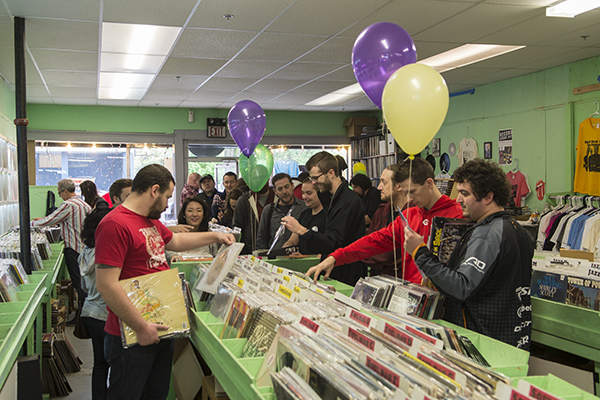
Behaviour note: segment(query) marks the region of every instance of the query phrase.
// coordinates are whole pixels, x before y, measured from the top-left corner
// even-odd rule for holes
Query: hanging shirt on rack
[[[298,164],[295,160],[287,159],[282,159],[284,160],[279,160],[275,162],[274,167],[274,174],[281,173],[286,173],[293,178],[298,176],[300,172]]]
[[[579,135],[577,145],[576,165],[574,183],[574,192],[584,193],[592,195],[600,195],[600,119],[589,118],[580,123],[579,128]]]
[[[478,149],[477,142],[472,138],[468,138],[464,137],[459,144],[458,152],[457,154],[459,161],[459,166],[461,166],[465,163],[478,157]]]
[[[510,171],[506,174],[508,180],[512,188],[512,196],[514,203],[516,207],[521,207],[521,202],[523,198],[527,197],[530,193],[530,189],[525,174],[517,170],[516,172]]]

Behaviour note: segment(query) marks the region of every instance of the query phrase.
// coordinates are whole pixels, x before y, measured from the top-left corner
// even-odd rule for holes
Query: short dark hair
[[[231,200],[238,200],[243,194],[243,193],[240,189],[236,188],[232,190],[231,190],[229,194],[227,194],[225,202],[225,206],[224,213],[222,213],[233,220],[233,216],[234,210],[231,206]]]
[[[223,177],[227,176],[231,176],[235,179],[237,180],[237,174],[231,171],[226,172],[223,176]]]
[[[350,183],[352,186],[357,186],[361,188],[365,193],[367,191],[372,187],[372,183],[370,179],[366,175],[359,173],[358,173],[351,178]]]
[[[384,169],[389,169],[392,173],[391,179],[395,184],[399,184],[403,181],[399,180],[403,177],[400,171],[400,167],[403,163],[402,162],[398,163],[389,165]]]
[[[416,156],[413,160],[409,160],[400,165],[397,173],[393,174],[400,180],[399,184],[407,179],[411,178],[412,182],[418,185],[424,185],[428,179],[435,179],[435,173],[433,168],[430,163],[423,159]]]
[[[325,151],[320,152],[315,154],[308,160],[306,164],[306,168],[310,171],[313,167],[317,167],[322,173],[326,173],[333,168],[335,176],[339,176],[339,167],[337,158],[331,154]]]
[[[482,159],[475,159],[465,163],[454,171],[453,177],[456,183],[469,183],[474,196],[478,201],[487,196],[490,192],[493,193],[495,203],[503,208],[508,203],[512,189],[504,171],[496,162],[487,162]]]
[[[109,194],[111,202],[115,196],[120,198],[121,194],[123,190],[124,189],[132,186],[133,180],[131,179],[126,178],[122,178],[117,180],[112,183],[109,189]]]
[[[95,234],[96,230],[101,220],[112,210],[107,207],[97,207],[91,211],[89,215],[85,218],[82,230],[80,235],[84,244],[90,248],[95,248]]]
[[[275,186],[275,183],[280,180],[287,179],[289,180],[291,186],[292,185],[293,185],[292,179],[289,174],[285,173],[278,173],[274,175],[271,180],[272,185]]]
[[[169,187],[170,183],[175,183],[174,179],[170,171],[164,166],[157,164],[151,164],[140,169],[134,178],[132,184],[132,191],[141,194],[143,193],[154,185],[158,184],[160,188],[160,193],[164,193]]]
[[[186,224],[185,214],[185,210],[190,203],[193,202],[199,203],[203,209],[203,218],[201,222],[199,227],[199,231],[203,232],[208,231],[208,225],[211,214],[210,208],[204,200],[197,196],[193,196],[185,199],[179,211],[178,216],[178,224]]]

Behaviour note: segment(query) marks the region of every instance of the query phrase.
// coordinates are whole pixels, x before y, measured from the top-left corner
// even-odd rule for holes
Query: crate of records
[[[31,251],[32,271],[38,271],[43,269],[43,261],[51,259],[52,253],[52,249],[48,237],[45,232],[48,230],[32,229],[31,232]],[[13,228],[13,229],[0,237],[0,259],[7,258],[20,259],[21,248],[20,241],[20,233],[18,228]]]
[[[188,277],[197,308],[194,318],[202,344],[220,355],[219,364],[233,363],[226,370],[241,373],[228,384],[247,385],[248,368],[235,367],[243,359],[261,361],[250,378],[263,394],[266,387],[271,387],[276,399],[384,399],[427,398],[436,399],[457,398],[491,399],[498,389],[510,386],[511,379],[495,370],[487,357],[470,340],[451,329],[419,317],[435,316],[441,297],[436,291],[387,277],[363,279],[350,297],[340,294],[334,281],[314,282],[301,273],[272,265],[256,257],[237,255],[238,249],[228,248],[221,255],[222,263],[194,266]],[[496,351],[526,353],[497,341]],[[397,305],[394,310],[388,309],[393,300]],[[233,346],[233,340],[240,340],[239,346]],[[234,360],[228,358],[232,353]]]
[[[21,285],[30,283],[27,275],[20,261],[15,259],[2,259],[0,262],[0,300],[3,302],[11,302],[20,300],[18,293],[21,291]]]
[[[555,302],[579,307],[600,312],[600,263],[592,262],[586,260],[562,257],[558,254],[544,251],[536,251],[532,264],[533,268],[531,288],[531,296]]]

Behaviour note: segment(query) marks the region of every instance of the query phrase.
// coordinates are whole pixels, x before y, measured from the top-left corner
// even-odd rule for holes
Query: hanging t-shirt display
[[[465,163],[478,157],[478,148],[476,140],[472,138],[465,137],[459,144],[458,152],[459,166],[461,166]]]
[[[287,159],[282,159],[284,160],[279,160],[275,162],[274,167],[274,174],[281,173],[286,173],[292,177],[297,177],[300,173],[298,164],[295,160]]]
[[[575,174],[574,185],[574,191],[591,195],[600,195],[600,119],[589,118],[580,123],[579,128],[579,135],[576,149],[577,149]]]
[[[521,207],[521,200],[526,197],[530,194],[530,190],[527,178],[525,174],[520,171],[512,172],[514,171],[509,171],[506,176],[512,188],[512,198],[516,207]]]

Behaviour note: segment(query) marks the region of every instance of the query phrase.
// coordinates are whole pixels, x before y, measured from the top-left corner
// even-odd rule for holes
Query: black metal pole
[[[20,17],[15,17],[14,22],[15,54],[15,85],[16,107],[16,118],[14,122],[16,126],[17,138],[19,196],[20,230],[21,262],[29,275],[32,271],[31,254],[30,223],[30,213],[29,190],[27,142],[27,127],[28,121],[26,117],[26,79],[25,56],[25,19]]]

